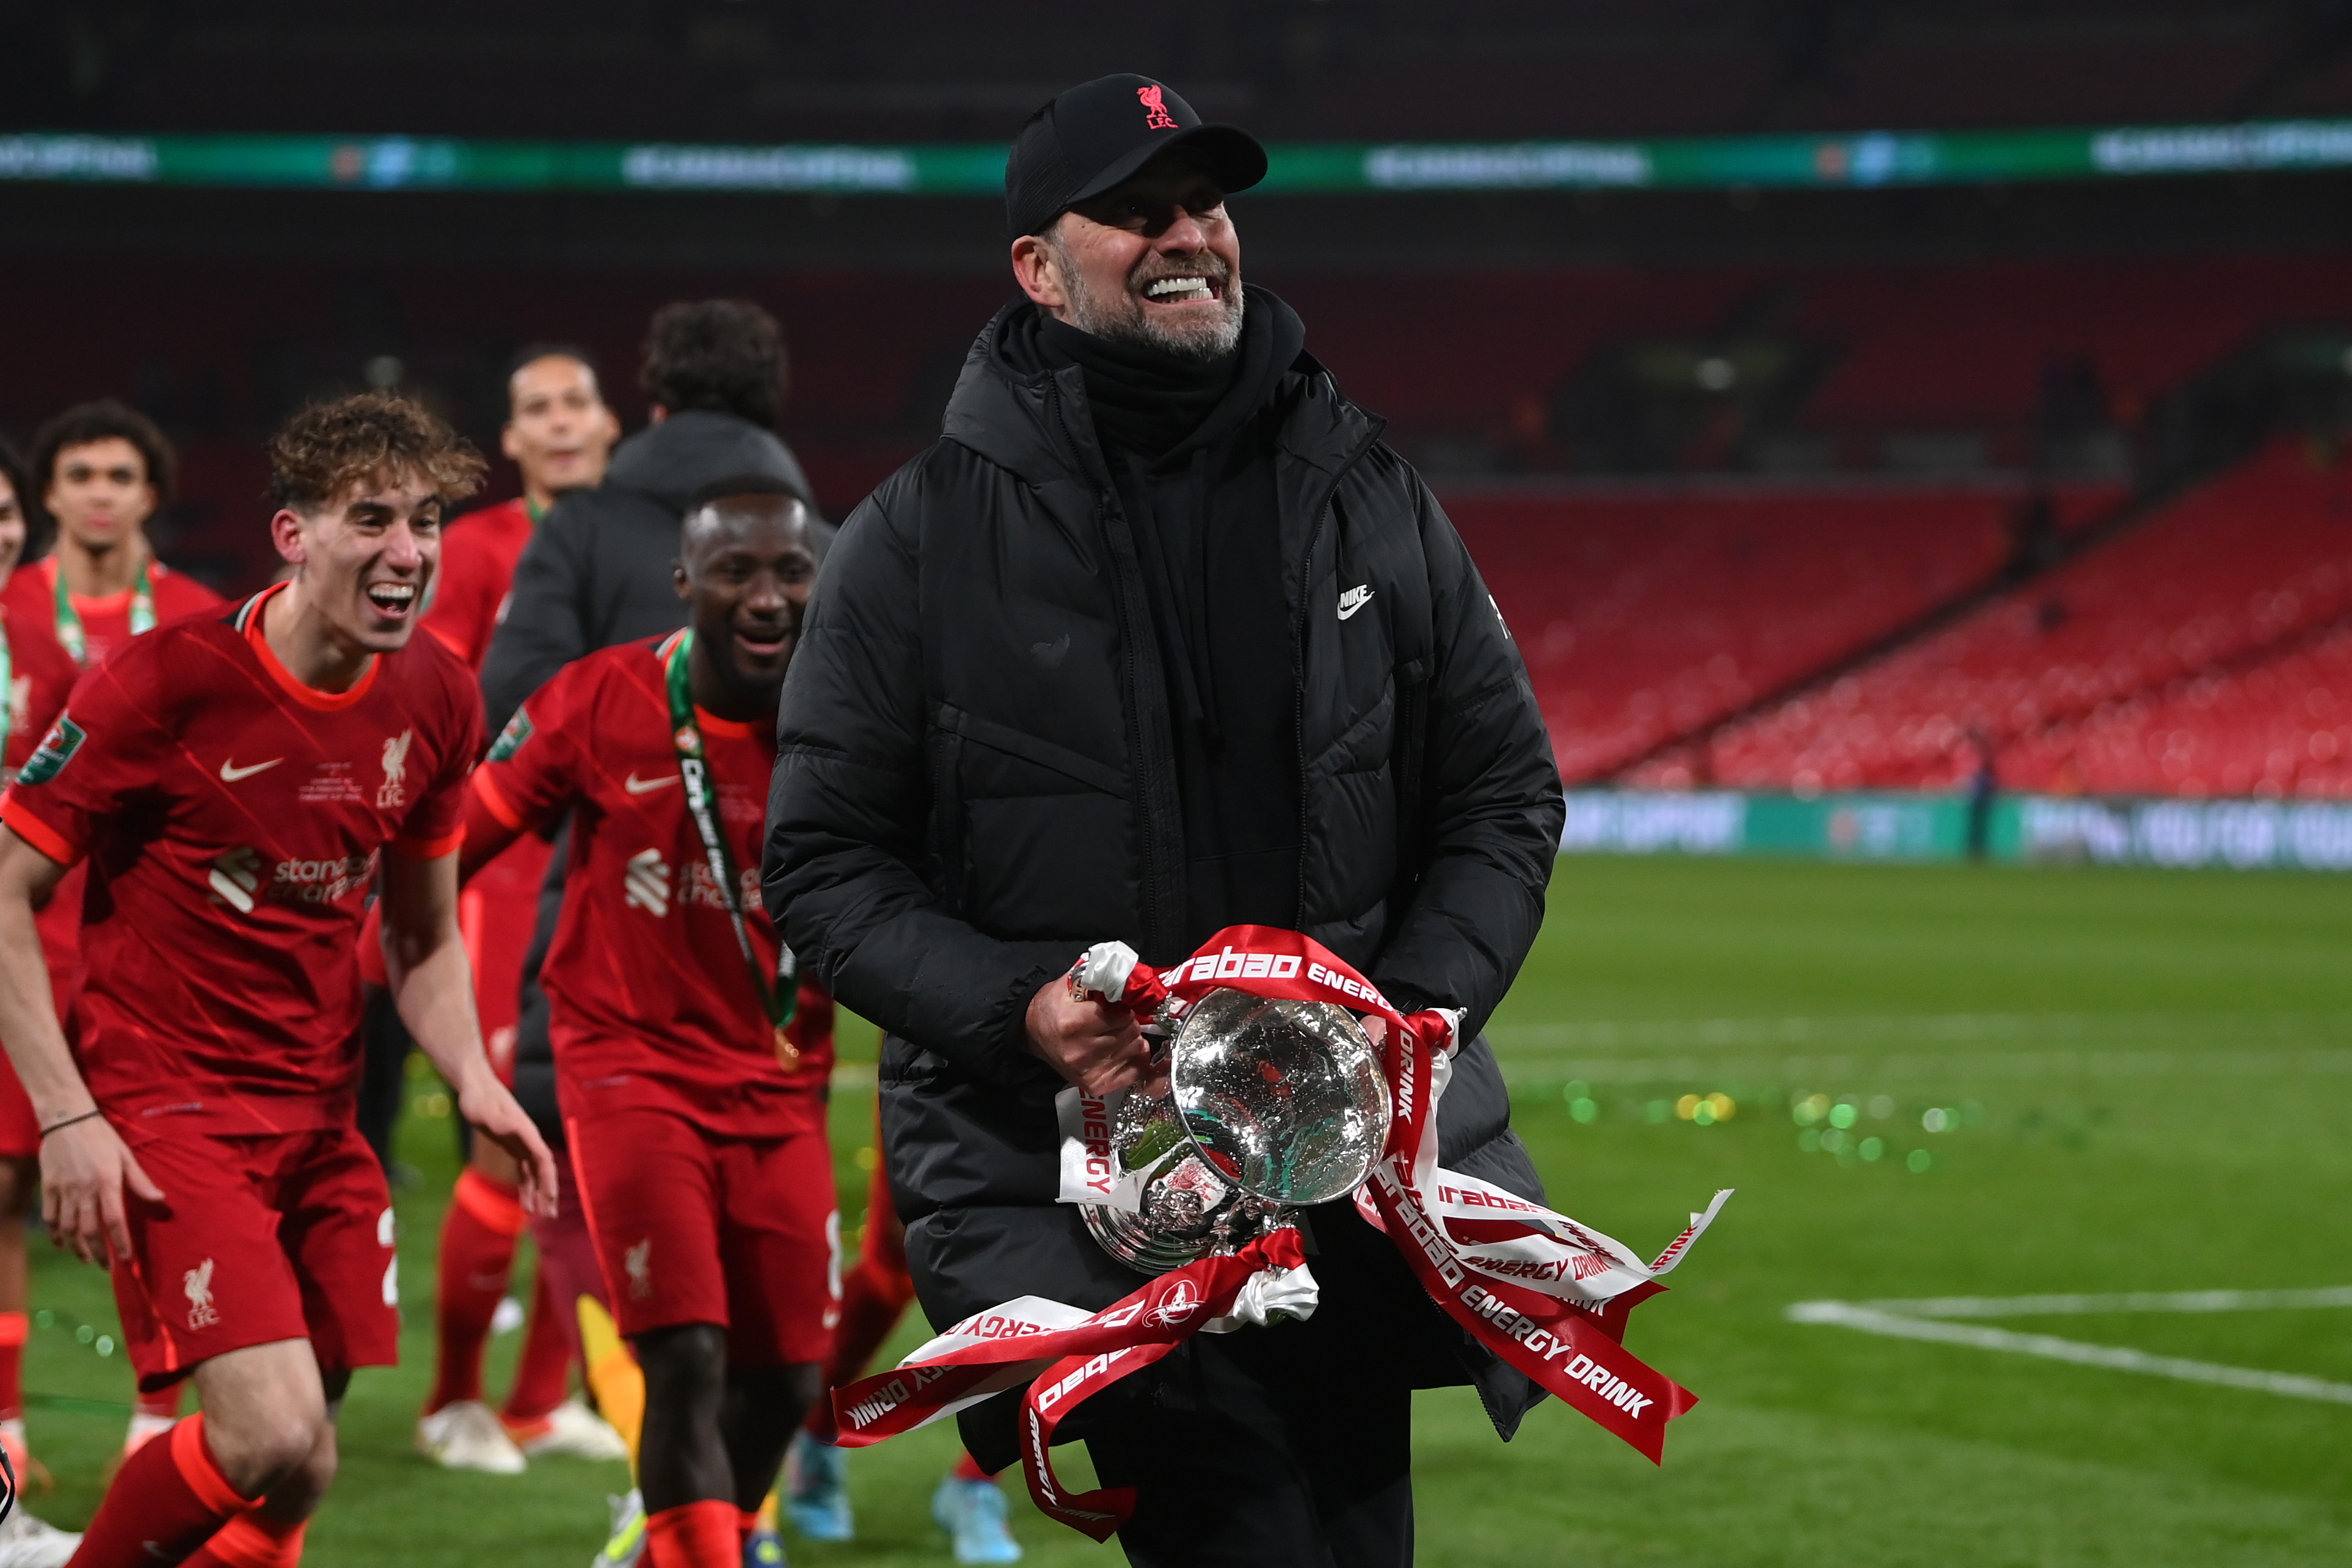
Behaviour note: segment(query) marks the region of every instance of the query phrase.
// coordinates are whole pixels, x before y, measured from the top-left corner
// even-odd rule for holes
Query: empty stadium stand
[[[1828,664],[1853,653],[1938,605],[1992,580],[2013,549],[2015,517],[2026,497],[1999,488],[1699,489],[1679,486],[1585,493],[1449,492],[1443,497],[1521,646],[1548,719],[1562,776],[1573,783],[1605,777]],[[2070,511],[2113,502],[2114,493],[2084,489],[2060,497]]]
[[[2027,738],[1999,763],[2011,787],[2064,794],[2352,797],[2352,622],[2340,618],[2283,652],[2184,674],[2136,697],[2103,706],[2079,724],[2060,723]]]
[[[2186,258],[2129,266],[2022,262],[1840,269],[1806,280],[1792,328],[1836,346],[1837,365],[1803,411],[1807,426],[1871,442],[1906,432],[1957,431],[1981,434],[2014,461],[2031,452],[2034,419],[2070,412],[2048,409],[2052,371],[2087,365],[2112,423],[2128,428],[2157,396],[2269,325],[2341,316],[2352,274],[2340,257]]]
[[[2167,794],[2336,791],[2345,775],[2336,762],[2347,739],[2332,693],[2351,653],[2342,623],[2352,614],[2352,478],[2299,441],[2282,440],[2239,469],[2197,489],[2053,571],[1998,598],[1958,622],[1729,728],[1706,746],[1709,776],[1727,784],[1762,788],[1950,787],[1976,766],[1975,735],[1990,744],[2007,788]]]

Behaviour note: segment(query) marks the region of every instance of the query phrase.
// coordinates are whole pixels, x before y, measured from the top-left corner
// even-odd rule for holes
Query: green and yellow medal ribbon
[[[75,607],[60,565],[53,560],[56,638],[78,666],[87,664],[87,641],[80,614]],[[130,631],[134,637],[152,630],[158,622],[149,562],[142,558],[135,579],[130,610]]]
[[[740,954],[772,1030],[777,1059],[787,1071],[798,1070],[799,1051],[785,1030],[797,1006],[797,978],[789,948],[779,946],[783,956],[780,974],[772,980],[753,948],[741,903],[741,885],[734,857],[722,831],[715,790],[710,782],[702,737],[691,692],[689,661],[694,633],[689,628],[676,634],[666,660],[665,671],[673,739],[688,813],[702,844],[707,864],[729,915]]]

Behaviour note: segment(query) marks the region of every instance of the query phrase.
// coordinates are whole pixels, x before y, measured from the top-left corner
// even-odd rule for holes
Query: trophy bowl
[[[1326,1002],[1264,998],[1228,987],[1208,993],[1186,1016],[1171,1046],[1171,1099],[1199,1156],[1247,1195],[1283,1205],[1308,1206],[1346,1197],[1368,1176],[1381,1146],[1391,1106],[1377,1053],[1360,1022],[1343,1008]]]
[[[1114,1114],[1112,1145],[1125,1170],[1145,1173],[1139,1211],[1080,1205],[1085,1224],[1105,1251],[1139,1271],[1155,1275],[1208,1255],[1228,1252],[1289,1219],[1291,1209],[1347,1196],[1370,1174],[1385,1133],[1391,1105],[1376,1051],[1353,1016],[1333,1004],[1264,998],[1221,988],[1186,1011],[1166,1047],[1171,1090],[1165,1098],[1129,1097]]]
[[[1215,1252],[1231,1252],[1277,1221],[1276,1206],[1254,1199],[1217,1174],[1193,1146],[1171,1097],[1153,1097],[1129,1095],[1113,1115],[1112,1144],[1124,1169],[1145,1173],[1139,1210],[1132,1213],[1109,1206],[1081,1205],[1082,1217],[1090,1233],[1109,1255],[1143,1273],[1155,1276]]]

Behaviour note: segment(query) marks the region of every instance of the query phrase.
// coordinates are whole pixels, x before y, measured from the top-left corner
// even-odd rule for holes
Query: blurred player
[[[778,694],[816,570],[819,523],[773,478],[720,481],[689,500],[675,576],[690,621],[685,631],[598,651],[566,667],[517,711],[476,777],[465,826],[467,867],[561,812],[572,812],[572,860],[560,925],[540,976],[548,995],[570,1146],[615,1315],[644,1368],[646,1401],[638,1460],[652,1568],[738,1568],[790,1437],[815,1397],[837,1311],[838,1230],[824,1108],[832,1063],[829,999],[811,988],[803,1015],[778,977],[782,954],[745,868],[761,833]]]
[[[448,527],[442,566],[422,622],[478,672],[484,661],[506,603],[516,563],[538,526],[561,496],[601,484],[621,428],[602,397],[597,372],[583,350],[558,345],[535,345],[516,355],[508,382],[510,415],[501,433],[501,449],[522,474],[522,496],[467,513]]]
[[[147,417],[112,399],[71,407],[44,424],[35,435],[31,491],[57,524],[55,546],[43,560],[11,578],[0,599],[21,642],[47,633],[68,659],[82,668],[93,667],[116,647],[165,621],[222,603],[219,594],[157,560],[145,528],[172,492],[177,459],[169,442]],[[79,919],[84,874],[78,867],[59,886],[39,925],[60,988],[56,998],[60,1017],[69,1017],[79,963]],[[126,1436],[125,1454],[176,1419],[181,1394],[176,1386],[138,1397]]]
[[[441,507],[478,482],[480,460],[428,412],[395,396],[371,394],[303,411],[273,439],[273,543],[294,574],[226,614],[189,616],[127,643],[83,682],[0,806],[0,1035],[39,1116],[45,1217],[58,1245],[110,1263],[127,1349],[143,1388],[194,1378],[205,1409],[132,1454],[113,1480],[73,1561],[89,1568],[179,1563],[289,1565],[337,1465],[333,1420],[352,1368],[394,1361],[398,1324],[394,1222],[382,1171],[353,1123],[360,904],[380,871],[391,983],[410,1031],[455,1087],[461,1114],[526,1162],[525,1201],[543,1207],[554,1195],[551,1158],[483,1056],[456,917],[458,823],[480,721],[468,672],[434,640],[411,645],[416,611],[437,562]],[[31,909],[84,854],[92,862],[81,1040],[70,1050],[55,1018]]]
[[[483,1359],[524,1225],[512,1161],[495,1144],[477,1142],[446,1213],[437,1254],[436,1377],[417,1428],[418,1449],[446,1467],[497,1473],[520,1473],[530,1456],[566,1453],[607,1460],[626,1457],[623,1438],[565,1392],[577,1334],[569,1294],[552,1289],[550,1247],[579,1253],[575,1269],[593,1277],[593,1256],[572,1204],[543,1236],[526,1336],[505,1410],[494,1414],[483,1397]],[[522,497],[467,514],[448,528],[439,572],[421,623],[478,673],[503,611],[516,562],[541,520],[561,495],[601,484],[620,425],[603,401],[595,371],[583,350],[542,344],[520,352],[509,379],[509,413],[501,447],[522,473]],[[474,971],[478,1010],[493,1064],[512,1087],[519,991],[551,851],[545,840],[528,834],[469,881],[460,899],[460,923]],[[540,1124],[562,1166],[565,1162],[551,1112]]]
[[[916,1292],[905,1255],[905,1231],[890,1195],[887,1166],[877,1159],[871,1181],[857,1265],[844,1275],[840,1322],[824,1376],[825,1388],[840,1387],[858,1378],[892,1332]],[[785,1511],[797,1529],[815,1541],[845,1542],[854,1539],[855,1526],[846,1484],[845,1453],[833,1445],[835,1430],[829,1400],[820,1398],[792,1446]],[[949,1532],[959,1563],[1017,1563],[1024,1553],[1006,1525],[1006,1501],[996,1483],[966,1452],[933,1491],[933,1519]]]
[[[72,407],[44,424],[35,435],[31,476],[43,507],[58,525],[54,549],[44,560],[12,579],[3,599],[15,622],[49,626],[61,648],[84,669],[97,666],[114,647],[165,621],[223,602],[211,590],[162,564],[148,539],[145,528],[171,493],[176,460],[171,445],[149,419],[117,401],[103,400]]]
[[[0,1442],[21,1483],[30,1471],[22,1401],[21,1363],[29,1327],[24,1213],[37,1186],[39,1138],[35,1112],[13,1070],[0,1061]],[[0,606],[0,769],[12,779],[63,706],[78,672],[45,633],[17,635]],[[77,1539],[36,1520],[20,1503],[0,1525],[0,1568],[30,1568],[65,1561]],[[12,450],[0,442],[0,584],[4,586],[21,554],[28,533],[28,476]],[[47,943],[53,987],[68,977],[58,973],[56,949]]]

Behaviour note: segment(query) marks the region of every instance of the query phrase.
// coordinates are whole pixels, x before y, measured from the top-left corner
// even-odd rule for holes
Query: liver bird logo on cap
[[[1179,129],[1178,123],[1167,111],[1163,98],[1163,89],[1159,83],[1137,89],[1139,97],[1147,112],[1147,129]]]

